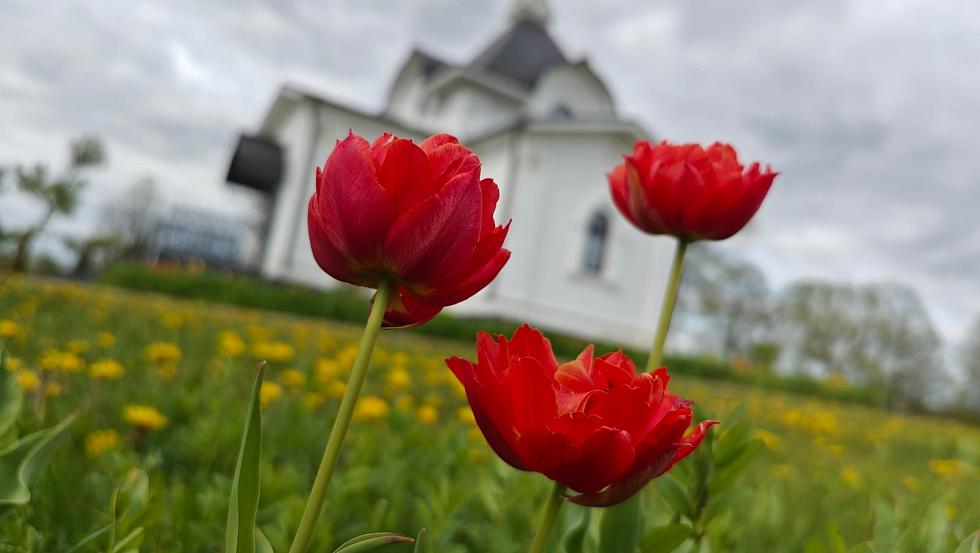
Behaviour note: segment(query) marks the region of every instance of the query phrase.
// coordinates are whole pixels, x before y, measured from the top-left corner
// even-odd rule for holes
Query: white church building
[[[439,131],[454,134],[483,160],[482,176],[493,178],[502,191],[496,217],[513,221],[505,246],[514,253],[496,280],[472,298],[448,309],[454,314],[511,319],[590,338],[647,348],[654,332],[674,246],[673,240],[643,235],[618,214],[608,192],[606,175],[645,133],[639,126],[618,116],[610,92],[585,60],[569,60],[547,31],[548,9],[541,1],[515,2],[509,29],[466,64],[454,65],[417,50],[410,54],[393,81],[385,108],[379,113],[367,113],[289,86],[282,88],[254,136],[243,136],[230,166],[229,181],[268,193],[270,210],[258,270],[266,278],[328,289],[339,284],[318,268],[311,254],[306,225],[307,202],[314,189],[314,171],[349,128],[371,140],[383,131],[418,139]]]

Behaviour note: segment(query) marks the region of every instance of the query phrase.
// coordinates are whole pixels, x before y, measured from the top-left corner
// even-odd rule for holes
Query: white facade
[[[284,151],[284,173],[276,193],[260,269],[266,277],[326,288],[337,285],[312,259],[306,226],[306,206],[314,187],[315,166],[323,163],[334,143],[351,129],[371,140],[383,131],[420,138],[435,132],[451,132],[482,158],[482,176],[493,178],[502,191],[496,217],[513,222],[505,246],[514,254],[493,284],[472,298],[448,309],[455,313],[513,319],[590,338],[643,347],[652,339],[673,251],[673,241],[641,234],[616,212],[609,196],[605,175],[644,133],[636,125],[618,118],[609,91],[585,62],[568,62],[547,33],[540,8],[517,10],[513,27],[466,66],[453,66],[414,51],[396,77],[384,113],[371,115],[289,87],[282,89],[259,132],[278,141]]]

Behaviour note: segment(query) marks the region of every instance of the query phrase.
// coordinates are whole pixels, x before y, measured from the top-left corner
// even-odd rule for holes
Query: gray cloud
[[[553,34],[570,55],[586,57],[611,86],[622,110],[661,136],[677,140],[728,140],[747,157],[768,162],[783,173],[755,222],[727,245],[760,262],[779,283],[802,276],[858,280],[897,280],[918,287],[944,333],[956,340],[980,309],[980,155],[980,8],[972,0],[862,2],[858,0],[628,1],[554,0]],[[42,7],[28,0],[7,1],[0,25],[0,163],[28,160],[58,161],[67,137],[85,131],[103,134],[109,144],[113,165],[99,174],[88,210],[143,174],[155,174],[173,198],[208,203],[230,212],[248,211],[250,200],[223,187],[223,173],[236,131],[256,125],[278,87],[287,80],[373,110],[381,107],[393,72],[414,44],[453,61],[464,61],[506,26],[506,1],[434,0],[413,3],[376,0],[288,1],[146,2],[69,0]]]

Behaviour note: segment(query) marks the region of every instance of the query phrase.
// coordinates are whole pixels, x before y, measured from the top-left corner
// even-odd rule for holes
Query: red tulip
[[[726,239],[741,230],[758,210],[777,174],[767,167],[763,172],[756,161],[746,170],[739,162],[734,147],[717,142],[706,149],[696,144],[671,145],[665,141],[655,146],[646,141],[637,141],[633,154],[625,156],[625,162],[615,167],[608,177],[614,202],[622,214],[641,230],[648,233],[673,235],[688,241]]]
[[[313,255],[319,266],[336,280],[376,289],[384,279],[393,278],[397,286],[384,320],[385,326],[407,326],[420,324],[433,318],[442,308],[467,299],[493,281],[508,259],[511,252],[501,247],[509,227],[496,226],[493,215],[500,191],[492,179],[480,179],[481,160],[454,137],[444,134],[431,136],[419,144],[384,133],[371,144],[353,132],[337,143],[322,169],[317,168],[316,189],[308,205],[308,226]]]
[[[525,324],[510,339],[481,332],[477,338],[477,364],[455,357],[446,361],[465,389],[475,419],[491,447],[503,460],[518,469],[538,472],[580,493],[569,500],[588,506],[609,506],[626,500],[697,448],[713,421],[702,422],[689,434],[685,434],[692,421],[691,403],[667,392],[669,375],[663,367],[651,374],[637,373],[634,363],[622,351],[593,358],[593,346],[588,346],[576,360],[558,365],[549,341],[537,330]]]

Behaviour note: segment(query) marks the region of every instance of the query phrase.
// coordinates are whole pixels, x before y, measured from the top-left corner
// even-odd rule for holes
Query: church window
[[[587,232],[584,249],[582,263],[583,268],[586,273],[596,275],[601,274],[605,260],[609,230],[609,217],[604,211],[598,211],[591,216],[588,223],[586,231]]]
[[[564,103],[560,103],[553,108],[550,115],[550,119],[572,119],[574,115],[572,109],[568,105]]]

